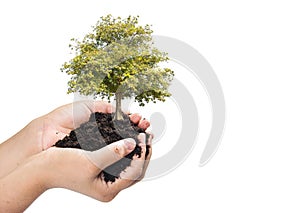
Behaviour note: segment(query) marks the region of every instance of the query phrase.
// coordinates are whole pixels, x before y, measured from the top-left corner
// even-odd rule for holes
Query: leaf
[[[81,41],[73,37],[69,46],[74,57],[69,61],[64,63],[61,70],[71,76],[71,80],[68,83],[68,93],[78,92],[84,95],[91,95],[102,98],[111,98],[117,91],[123,93],[123,97],[134,97],[137,102],[142,106],[152,100],[156,104],[156,100],[163,101],[171,95],[168,91],[168,87],[173,79],[174,73],[170,68],[160,68],[160,63],[169,60],[166,53],[159,50],[153,46],[151,25],[140,26],[138,20],[140,16],[129,16],[124,19],[109,15],[101,17],[92,30]]]

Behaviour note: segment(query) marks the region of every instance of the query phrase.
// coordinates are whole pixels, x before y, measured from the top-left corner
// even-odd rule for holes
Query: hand
[[[69,104],[65,105],[56,109],[48,114],[42,117],[43,127],[41,134],[40,132],[41,137],[38,143],[40,148],[41,146],[43,150],[45,150],[51,147],[60,139],[61,139],[70,133],[70,131],[78,127],[83,123],[88,121],[90,117],[91,113],[98,112],[108,113],[112,113],[113,109],[112,105],[106,102],[100,101],[82,101]],[[130,115],[130,119],[135,123],[141,128],[145,130],[149,127],[150,123],[146,120],[141,120],[141,116],[137,114]]]
[[[125,171],[121,173],[120,178],[113,183],[107,183],[98,175],[103,169],[119,160],[128,154],[135,148],[136,144],[132,139],[126,139],[111,144],[99,150],[92,152],[86,151],[79,149],[65,149],[53,147],[39,154],[33,156],[27,160],[11,173],[0,180],[0,212],[22,212],[41,194],[48,189],[57,187],[66,188],[89,196],[101,201],[107,202],[111,200],[122,190],[134,184],[144,177],[145,172],[149,163],[152,151],[151,146],[152,136],[150,136],[147,142],[145,140],[145,134],[140,134],[138,137],[141,143],[142,153],[140,158],[134,156],[130,166]],[[146,142],[149,148],[149,155],[145,158],[146,149]]]
[[[26,159],[29,157],[39,153],[53,146],[58,140],[63,138],[82,123],[87,122],[92,112],[112,113],[113,109],[112,105],[106,102],[100,101],[80,101],[74,103],[68,104],[60,107],[51,112],[32,121],[23,129],[11,138],[2,144],[0,144],[0,178],[6,175],[14,169]],[[130,115],[130,119],[144,129],[148,128],[150,124],[147,120],[141,120],[141,116],[137,114]]]
[[[139,159],[138,156],[134,156],[130,166],[125,171],[121,173],[119,178],[113,183],[104,181],[103,177],[99,177],[99,173],[104,169],[127,155],[135,148],[136,144],[133,139],[125,139],[111,144],[99,150],[92,152],[90,152],[78,149],[71,149],[51,148],[47,150],[42,158],[43,159],[49,160],[49,165],[45,167],[48,179],[48,187],[53,188],[60,187],[69,189],[86,195],[105,202],[111,201],[120,191],[132,185],[144,177],[151,155],[151,149],[149,155],[145,158],[146,148],[145,134],[140,134],[138,137],[141,143],[139,145],[142,149],[142,154]],[[147,140],[147,145],[151,146],[152,136]]]

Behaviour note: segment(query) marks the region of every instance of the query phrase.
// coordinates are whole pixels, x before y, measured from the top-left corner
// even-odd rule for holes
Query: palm
[[[89,117],[90,117],[91,113],[96,112],[111,113],[113,110],[112,105],[105,102],[97,101],[94,102],[90,101],[81,101],[62,106],[58,108],[46,115],[43,124],[43,128],[41,140],[41,143],[44,150],[49,148],[53,146],[59,139],[61,139],[67,135],[73,130],[78,127],[83,123],[88,121]],[[139,126],[144,129],[147,129],[150,125],[148,121],[144,120],[141,121],[141,116],[134,114],[129,117],[135,123],[139,123]]]

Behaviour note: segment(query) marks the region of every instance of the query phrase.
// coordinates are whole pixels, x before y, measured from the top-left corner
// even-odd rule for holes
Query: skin
[[[0,212],[22,212],[39,196],[48,189],[55,188],[66,188],[86,195],[101,201],[106,202],[110,201],[122,190],[133,185],[144,177],[151,155],[151,146],[152,136],[145,142],[145,134],[139,134],[139,139],[142,150],[141,158],[134,156],[132,163],[120,176],[114,183],[106,183],[102,178],[98,176],[102,169],[114,163],[132,151],[136,145],[132,139],[125,139],[111,144],[99,150],[92,152],[76,149],[65,149],[52,147],[58,139],[62,138],[72,130],[88,120],[91,113],[96,111],[100,112],[109,113],[113,110],[111,105],[105,102],[78,102],[60,107],[46,115],[36,119],[31,122],[18,133],[0,145]],[[150,123],[146,120],[142,120],[140,115],[136,114],[131,114],[130,119],[141,127],[145,129],[149,127]],[[150,146],[150,153],[146,159],[145,155],[146,144]]]

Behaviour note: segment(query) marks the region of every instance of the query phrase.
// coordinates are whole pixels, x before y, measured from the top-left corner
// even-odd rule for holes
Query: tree
[[[174,72],[168,68],[161,68],[159,63],[168,61],[167,53],[162,52],[153,46],[152,37],[153,32],[148,25],[142,26],[138,25],[138,17],[129,16],[128,18],[123,19],[119,17],[115,18],[110,15],[101,18],[93,28],[93,31],[85,36],[82,41],[75,39],[70,40],[74,43],[69,45],[75,56],[69,61],[64,64],[61,70],[72,76],[68,84],[68,93],[77,92],[83,95],[91,95],[95,97],[106,98],[109,100],[114,96],[116,101],[116,108],[115,119],[119,120],[123,119],[121,108],[121,102],[123,98],[133,98],[142,106],[151,101],[156,102],[156,100],[165,101],[165,97],[172,95],[168,92],[168,88],[174,76]]]

